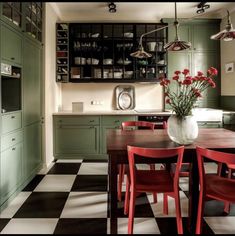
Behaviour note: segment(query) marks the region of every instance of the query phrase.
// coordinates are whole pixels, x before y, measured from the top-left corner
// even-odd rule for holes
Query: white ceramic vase
[[[179,144],[184,145],[188,145],[193,143],[194,141],[198,136],[198,125],[196,120],[194,116],[177,117],[176,115],[171,115],[168,120],[167,123],[167,131],[169,136],[171,140]]]

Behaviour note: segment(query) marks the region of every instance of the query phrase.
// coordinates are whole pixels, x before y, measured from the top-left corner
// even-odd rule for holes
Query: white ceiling
[[[159,22],[161,18],[174,18],[174,2],[115,2],[117,11],[116,13],[109,13],[108,8],[108,2],[52,2],[50,3],[58,15],[61,21],[66,21],[71,22],[75,21],[88,22]],[[226,8],[231,12],[235,10],[235,2],[208,2],[210,8],[204,11],[206,12],[200,15],[195,12],[198,10],[197,6],[200,2],[177,2],[177,12],[178,18],[190,18],[194,17],[203,18],[223,18],[226,14]]]

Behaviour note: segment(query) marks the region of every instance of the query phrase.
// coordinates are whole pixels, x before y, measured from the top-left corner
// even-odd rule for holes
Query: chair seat
[[[235,203],[235,195],[233,194],[235,189],[235,180],[233,179],[224,178],[217,175],[206,174],[206,187],[207,197],[211,197],[218,200],[227,201]]]
[[[161,193],[168,192],[173,192],[173,180],[171,175],[168,171],[164,170],[139,170],[137,171],[136,172],[136,189],[137,191],[150,192],[159,192],[157,193],[163,192]]]

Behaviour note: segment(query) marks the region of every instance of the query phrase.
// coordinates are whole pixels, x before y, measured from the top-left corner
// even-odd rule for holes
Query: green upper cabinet
[[[171,79],[174,73],[174,71],[179,70],[181,71],[186,68],[189,69],[192,76],[196,75],[198,71],[202,71],[206,76],[208,68],[212,66],[220,70],[220,42],[216,40],[211,40],[210,36],[220,31],[220,20],[217,19],[213,20],[200,20],[187,21],[179,20],[180,23],[178,32],[180,40],[187,41],[192,43],[192,47],[186,50],[177,52],[167,52],[168,60],[168,78]],[[216,84],[216,89],[210,88],[203,92],[203,97],[197,101],[196,106],[203,107],[217,108],[219,104],[220,88],[220,73],[214,80]],[[169,26],[168,31],[168,35],[169,41],[175,40],[175,31],[174,27]],[[170,24],[175,20],[169,19],[163,19]],[[174,84],[172,81],[171,87],[174,88]],[[166,104],[165,107],[170,108],[168,104]]]
[[[1,9],[2,11],[2,20],[6,22],[7,23],[11,24],[12,26],[21,27],[22,27],[22,3],[20,2],[3,2],[1,3],[2,7]]]
[[[24,2],[23,5],[23,17],[24,15],[23,22],[23,27],[25,32],[33,38],[41,42],[42,40],[42,24],[43,6],[42,2]]]
[[[42,68],[41,57],[41,46],[33,42],[26,37],[24,38],[23,53],[23,89],[24,93],[23,100],[23,125],[28,125],[37,121],[41,120],[41,72]]]
[[[193,50],[197,50],[197,51],[201,50],[205,51],[206,50],[217,50],[219,46],[219,42],[216,40],[212,40],[211,41],[210,36],[215,34],[219,32],[220,30],[220,26],[217,22],[217,24],[207,23],[204,24],[200,23],[202,24],[197,24],[193,25]]]
[[[22,34],[12,28],[2,23],[1,26],[1,58],[13,64],[21,65],[22,61]]]

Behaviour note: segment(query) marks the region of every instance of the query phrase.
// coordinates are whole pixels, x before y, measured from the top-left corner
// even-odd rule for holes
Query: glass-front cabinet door
[[[34,38],[40,41],[42,41],[42,2],[27,2],[23,3],[25,4],[24,11],[25,9],[25,32],[29,34]]]
[[[5,18],[9,20],[16,25],[20,27],[22,26],[22,3],[20,2],[2,2],[2,14],[3,18]]]

